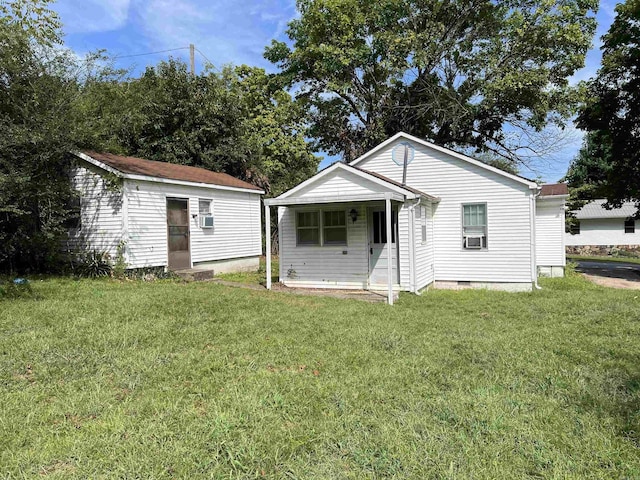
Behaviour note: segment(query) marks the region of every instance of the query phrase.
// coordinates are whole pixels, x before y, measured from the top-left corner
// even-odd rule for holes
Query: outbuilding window
[[[487,205],[484,203],[478,203],[476,204],[464,204],[462,207],[462,243],[463,249],[478,250],[487,248]]]
[[[320,240],[319,215],[319,211],[305,211],[303,212],[297,212],[296,217],[296,227],[297,245],[320,245]]]
[[[214,225],[214,219],[211,211],[211,207],[212,201],[209,199],[199,199],[198,205],[199,211],[200,227],[204,229],[213,229]]]
[[[203,216],[212,214],[211,213],[211,200],[207,199],[199,199],[199,215]]]
[[[328,245],[346,245],[347,241],[347,234],[346,213],[343,209],[338,211],[323,211],[323,244]]]
[[[70,230],[81,230],[82,226],[82,217],[81,219],[82,203],[81,198],[79,194],[73,194],[69,199],[66,206],[68,211],[66,219],[64,222],[64,227]]]
[[[629,233],[631,234],[635,233],[635,220],[633,219],[629,219],[625,220],[624,225],[625,233]]]

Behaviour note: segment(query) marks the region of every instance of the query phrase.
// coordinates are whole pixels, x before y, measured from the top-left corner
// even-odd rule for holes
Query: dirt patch
[[[640,290],[640,281],[629,280],[623,278],[607,277],[595,275],[587,274],[585,272],[584,277],[596,284],[601,286],[613,288],[629,289],[633,289]]]

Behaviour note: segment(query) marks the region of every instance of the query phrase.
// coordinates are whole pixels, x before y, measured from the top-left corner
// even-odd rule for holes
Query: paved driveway
[[[640,289],[640,264],[612,262],[584,261],[578,261],[576,270],[584,274],[590,280],[600,285],[617,288]]]

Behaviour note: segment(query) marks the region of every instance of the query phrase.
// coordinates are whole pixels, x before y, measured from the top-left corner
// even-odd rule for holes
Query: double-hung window
[[[296,213],[296,231],[297,245],[320,245],[319,211],[305,211]]]
[[[298,246],[341,245],[347,245],[347,215],[345,210],[321,210],[319,211],[300,211],[296,212],[296,242]]]
[[[487,205],[484,203],[478,203],[476,204],[464,204],[462,207],[462,243],[463,249],[478,250],[487,248]]]
[[[347,241],[347,234],[346,213],[343,209],[338,211],[323,211],[323,245],[346,245]]]
[[[635,220],[633,219],[626,219],[624,223],[624,229],[625,233],[629,233],[631,234],[635,233]]]

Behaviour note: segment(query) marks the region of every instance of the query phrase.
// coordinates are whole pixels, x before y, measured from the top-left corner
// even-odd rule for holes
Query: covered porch
[[[279,281],[288,287],[332,289],[356,289],[385,293],[388,303],[392,304],[400,289],[400,238],[398,228],[398,217],[406,199],[401,195],[388,192],[374,195],[343,195],[339,198],[311,199],[294,198],[265,200],[266,266],[268,272],[271,267],[271,237],[268,230],[271,220],[271,207],[277,207],[281,258]],[[267,279],[267,288],[272,289],[271,279]]]
[[[280,253],[279,282],[288,287],[326,289],[354,289],[384,292],[389,304],[393,304],[394,298],[400,290],[417,292],[420,286],[416,274],[416,250],[427,249],[426,242],[419,240],[421,223],[435,198],[376,174],[341,163],[335,164],[293,189],[276,198],[265,200],[265,227],[267,247],[267,268],[271,268],[271,238],[269,230],[272,213],[277,212]],[[269,281],[266,288],[272,288]]]

